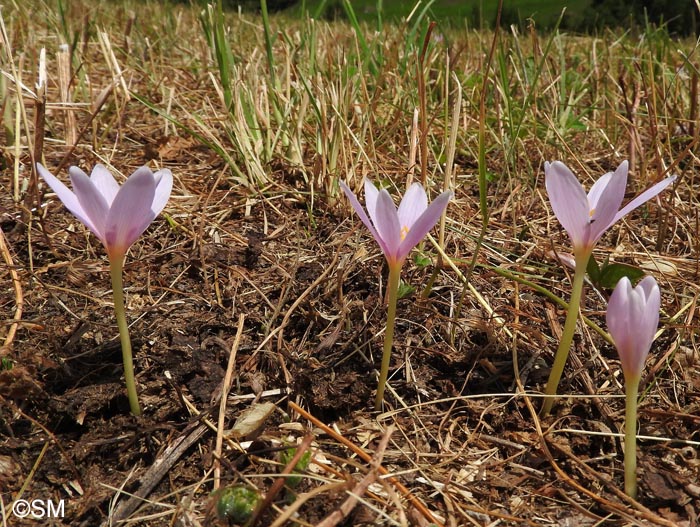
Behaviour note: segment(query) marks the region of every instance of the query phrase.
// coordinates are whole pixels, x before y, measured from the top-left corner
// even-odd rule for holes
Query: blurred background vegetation
[[[525,27],[533,22],[540,30],[553,28],[561,16],[560,28],[583,33],[593,33],[608,28],[619,28],[642,31],[649,23],[659,26],[665,26],[670,34],[682,36],[698,35],[698,8],[694,0],[505,0],[501,20],[503,27],[514,25]],[[428,6],[431,19],[443,24],[473,28],[491,28],[496,18],[497,0],[435,0],[421,2],[418,11]],[[346,18],[345,0],[267,0],[267,6],[270,12],[285,11],[292,15],[308,14],[328,20],[342,20]],[[417,4],[415,0],[350,0],[354,11],[361,20],[372,21],[380,17],[385,21],[399,21],[409,15]],[[229,9],[260,10],[260,0],[223,0],[224,7]]]

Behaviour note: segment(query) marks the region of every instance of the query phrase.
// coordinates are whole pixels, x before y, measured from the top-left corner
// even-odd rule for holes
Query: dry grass
[[[216,488],[243,482],[266,498],[254,521],[259,525],[698,525],[700,351],[697,345],[698,252],[698,61],[695,43],[673,40],[661,29],[638,35],[499,34],[491,69],[486,67],[493,34],[433,31],[420,63],[428,21],[418,18],[401,27],[355,27],[308,20],[264,19],[153,3],[68,2],[52,6],[34,1],[6,5],[0,56],[3,148],[0,182],[0,339],[0,525],[21,525],[8,508],[20,498],[65,500],[65,517],[54,525],[215,525]],[[553,416],[542,421],[536,411],[564,317],[571,283],[550,251],[568,249],[568,239],[552,216],[543,183],[543,161],[562,158],[587,185],[625,158],[631,161],[630,196],[671,172],[681,176],[675,188],[629,216],[602,239],[596,256],[643,267],[662,288],[662,324],[644,374],[639,433],[640,499],[634,502],[621,493],[624,394],[617,356],[604,333],[605,292],[587,287],[580,328]],[[172,169],[176,180],[171,202],[126,259],[125,284],[144,418],[130,417],[123,392],[104,253],[97,243],[35,179],[31,162],[40,160],[61,178],[71,163],[86,169],[101,161],[126,176],[143,163]],[[415,290],[401,301],[386,412],[371,412],[385,316],[382,303],[386,274],[379,251],[337,192],[339,178],[358,188],[366,175],[400,192],[411,178],[424,180],[434,197],[447,181],[457,194],[448,211],[442,244],[429,239],[402,276]],[[292,491],[283,486],[296,463],[282,463],[277,452],[298,441],[313,454],[301,484]],[[233,427],[250,408],[260,411],[257,430]],[[46,49],[46,90],[36,89],[42,47]],[[479,125],[483,124],[484,171],[479,175]],[[485,113],[480,123],[479,101],[484,88]],[[262,411],[262,401],[275,403],[276,411]]]

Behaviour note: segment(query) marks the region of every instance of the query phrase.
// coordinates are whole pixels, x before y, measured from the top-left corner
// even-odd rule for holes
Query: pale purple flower
[[[43,166],[37,163],[38,172],[72,214],[100,239],[104,246],[110,259],[123,257],[132,245],[162,210],[168,201],[173,183],[173,178],[170,170],[163,169],[153,173],[148,167],[144,166],[136,170],[121,187],[107,168],[100,164],[96,165],[89,177],[79,168],[72,166],[69,170],[73,191],[69,189]]]
[[[677,176],[672,176],[661,181],[642,193],[620,209],[624,197],[628,172],[628,161],[623,161],[614,173],[608,172],[596,181],[587,195],[583,187],[566,165],[559,161],[545,162],[545,183],[552,208],[557,218],[571,238],[575,254],[586,254],[590,252],[605,231],[630,212],[655,196],[674,182]]]
[[[371,181],[365,180],[365,199],[368,215],[352,192],[343,182],[339,183],[355,211],[377,242],[390,265],[401,265],[411,250],[422,240],[438,221],[453,194],[449,191],[442,192],[429,206],[426,193],[418,182],[410,186],[397,209],[387,189],[378,190]]]
[[[626,379],[638,379],[641,375],[645,361],[652,344],[658,326],[660,302],[660,290],[654,278],[648,275],[639,282],[637,286],[633,288],[628,278],[624,277],[619,281],[610,298],[607,310],[606,319],[608,328],[619,354],[624,375]]]

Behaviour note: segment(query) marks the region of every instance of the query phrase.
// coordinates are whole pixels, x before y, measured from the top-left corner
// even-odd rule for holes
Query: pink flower
[[[123,257],[131,246],[139,237],[162,210],[168,201],[173,183],[173,178],[170,170],[164,169],[153,173],[146,165],[138,169],[120,187],[110,172],[102,164],[97,164],[89,177],[80,168],[72,167],[68,170],[74,191],[69,189],[43,166],[37,163],[38,172],[72,214],[100,239],[104,246],[110,259]]]
[[[451,191],[445,191],[429,205],[426,193],[418,182],[410,186],[397,209],[387,189],[379,190],[367,179],[365,185],[365,199],[368,216],[351,190],[343,182],[339,183],[355,211],[378,243],[390,266],[396,265],[401,266],[409,253],[427,234],[436,224],[453,195]]]
[[[557,218],[571,238],[575,254],[589,254],[605,231],[630,212],[655,196],[674,182],[677,176],[672,176],[661,181],[642,193],[621,209],[620,208],[625,192],[628,170],[628,161],[623,161],[614,173],[609,172],[596,181],[587,196],[583,187],[566,165],[559,161],[545,164],[545,182],[551,205]]]
[[[633,289],[628,278],[624,277],[619,281],[609,300],[606,317],[608,328],[619,354],[625,379],[639,379],[647,356],[652,344],[659,320],[660,296],[659,287],[653,277],[647,276],[639,282],[637,286]]]

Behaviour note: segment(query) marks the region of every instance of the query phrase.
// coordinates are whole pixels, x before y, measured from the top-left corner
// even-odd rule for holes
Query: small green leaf
[[[486,174],[486,180],[489,182],[493,182],[498,180],[498,176],[497,174],[493,172],[487,171]]]
[[[601,271],[597,261],[596,261],[595,257],[592,253],[588,261],[587,268],[587,272],[589,277],[594,284],[598,284],[600,280]]]
[[[598,285],[603,288],[610,289],[614,289],[621,278],[626,277],[634,284],[645,275],[645,272],[637,267],[626,264],[618,263],[613,263],[607,265],[601,270]]]
[[[287,477],[286,482],[287,486],[292,487],[296,487],[301,482],[302,476],[296,474],[305,470],[309,465],[311,458],[311,451],[307,450],[302,455],[295,466],[293,472],[294,475]],[[294,447],[290,447],[280,452],[280,462],[284,467],[290,462],[296,453],[297,449]]]
[[[398,294],[398,299],[402,299],[414,293],[415,289],[414,287],[402,281],[400,281],[400,282],[397,294]]]
[[[414,263],[417,267],[422,268],[423,268],[431,264],[432,260],[428,257],[419,252],[416,252],[413,258]]]

